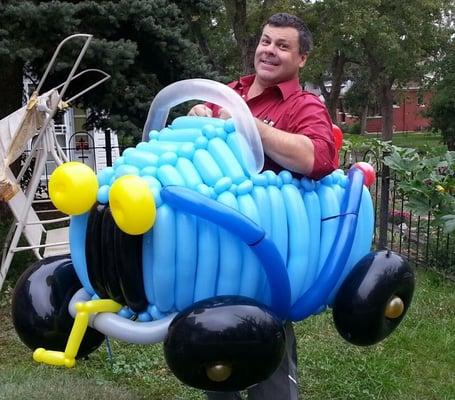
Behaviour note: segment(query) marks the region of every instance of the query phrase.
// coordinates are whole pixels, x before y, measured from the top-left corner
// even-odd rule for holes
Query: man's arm
[[[265,154],[284,168],[305,175],[311,174],[314,162],[314,146],[311,140],[304,135],[299,135],[293,134],[274,128],[256,118],[255,120],[261,139]],[[188,115],[195,116],[203,116],[212,117],[212,110],[204,104],[197,104],[189,111]],[[230,118],[230,115],[224,109],[220,109],[220,117],[224,119]]]
[[[269,157],[284,168],[305,175],[310,175],[313,169],[315,155],[313,142],[306,135],[294,134],[290,133],[274,128],[256,118],[255,121],[259,131],[264,151]]]
[[[335,155],[335,150],[331,133],[326,129],[320,129],[320,132],[329,132],[325,135],[319,135],[319,137],[309,136],[304,128],[301,134],[291,133],[272,127],[256,118],[255,120],[261,139],[264,151],[266,155],[282,167],[297,173],[308,176],[314,179],[319,179],[323,176],[329,173],[334,169],[332,161]],[[212,116],[211,109],[205,105],[199,104],[190,111],[189,115],[208,116]],[[222,108],[219,112],[219,117],[225,119],[230,118],[229,113]],[[297,122],[297,127],[305,125],[304,123]],[[320,105],[318,105],[317,111],[321,112]],[[318,114],[313,111],[313,115]],[[326,125],[322,124],[322,128]]]

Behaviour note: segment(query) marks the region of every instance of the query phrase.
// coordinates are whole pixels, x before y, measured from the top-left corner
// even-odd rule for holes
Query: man
[[[256,121],[266,157],[264,169],[271,169],[277,172],[283,169],[318,179],[334,170],[335,151],[331,120],[325,107],[315,95],[302,90],[299,81],[299,71],[305,64],[312,45],[311,34],[301,20],[288,14],[281,13],[271,16],[264,26],[260,40],[255,53],[254,63],[256,74],[242,77],[228,85],[244,98]],[[208,103],[195,105],[190,111],[189,115],[229,118],[227,112],[215,105]]]
[[[302,91],[299,81],[299,71],[305,64],[312,45],[311,33],[299,18],[285,13],[279,13],[269,18],[263,27],[261,38],[255,52],[254,65],[256,73],[229,84],[246,102],[255,118],[266,156],[264,170],[272,169],[276,172],[286,169],[293,171],[297,175],[304,175],[318,180],[335,169],[335,148],[332,130],[332,123],[325,107],[317,97],[310,93]],[[248,390],[249,399],[260,400],[285,400],[298,398],[295,338],[291,323],[286,323],[286,354],[278,370],[267,380]],[[229,114],[218,106],[210,103],[196,105],[190,110],[189,115],[229,118]],[[241,399],[239,393],[207,393],[209,400],[222,400]]]

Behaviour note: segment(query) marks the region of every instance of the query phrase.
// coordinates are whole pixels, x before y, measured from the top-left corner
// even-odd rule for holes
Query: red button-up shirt
[[[335,147],[332,129],[332,122],[325,106],[317,96],[302,90],[298,79],[287,81],[265,89],[261,94],[251,99],[247,99],[248,92],[254,80],[254,75],[242,77],[237,81],[231,82],[228,86],[235,90],[246,102],[254,117],[259,119],[278,129],[291,133],[306,135],[313,142],[315,159],[312,171],[308,176],[316,180],[336,169],[335,156]],[[266,155],[264,170],[270,169],[276,172],[284,169]],[[207,106],[212,109],[214,117],[219,117],[220,108],[216,105],[208,103]]]

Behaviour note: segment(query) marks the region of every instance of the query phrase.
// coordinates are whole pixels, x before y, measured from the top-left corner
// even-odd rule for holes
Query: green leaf
[[[420,216],[426,216],[432,209],[429,202],[427,198],[422,198],[422,196],[414,196],[416,197],[409,198],[407,206],[408,210],[409,209],[414,213]]]
[[[454,231],[455,231],[455,215],[451,214],[450,214],[442,217],[441,218],[444,224],[444,232],[448,234]]]

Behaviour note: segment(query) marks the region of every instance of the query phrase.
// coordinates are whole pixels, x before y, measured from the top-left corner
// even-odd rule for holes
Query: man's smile
[[[260,59],[260,62],[264,64],[274,66],[278,66],[279,64],[278,62],[273,60],[267,59]]]

